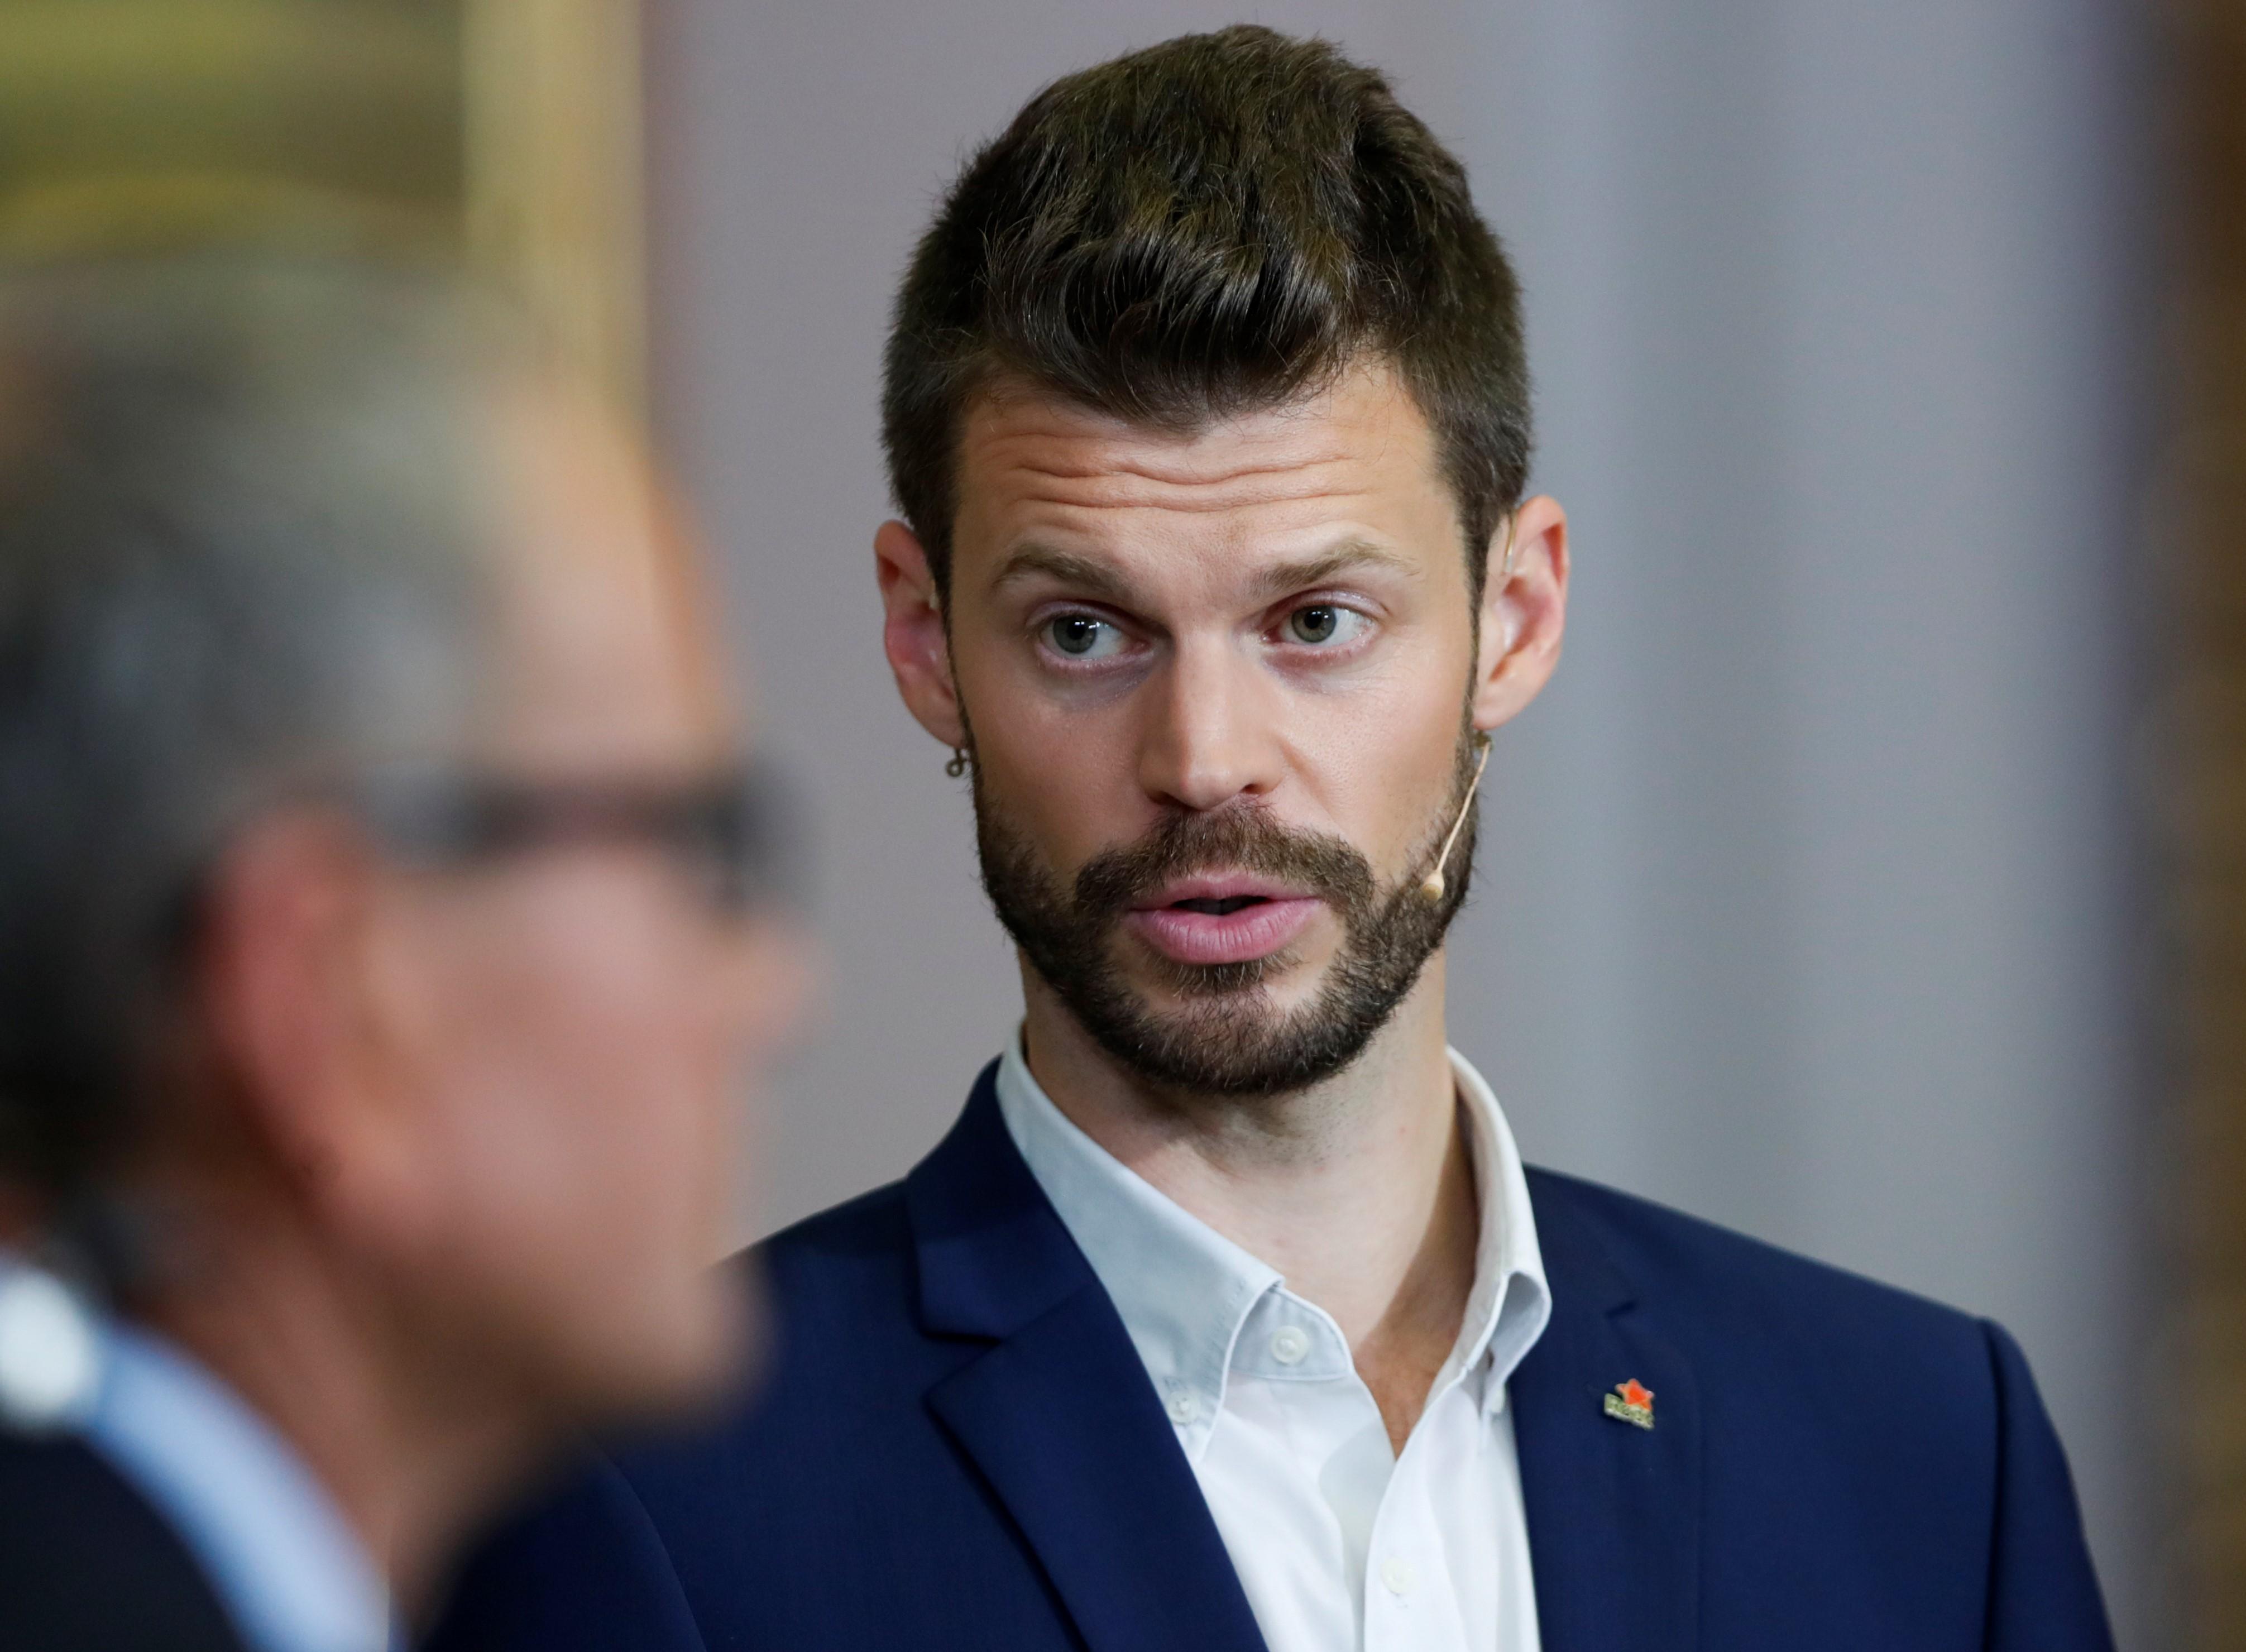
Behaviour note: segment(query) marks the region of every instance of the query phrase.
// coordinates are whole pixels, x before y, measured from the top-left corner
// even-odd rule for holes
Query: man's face
[[[587,1414],[680,1398],[732,1368],[742,1326],[738,1286],[711,1273],[731,1220],[741,1083],[771,1057],[802,994],[786,936],[770,922],[714,909],[690,872],[652,843],[619,838],[555,844],[465,869],[385,872],[372,971],[395,1064],[386,1073],[416,1122],[412,1240],[426,1286],[459,1321],[459,1344],[489,1349],[493,1365],[557,1408]],[[524,398],[504,411],[497,451],[497,500],[507,521],[504,612],[491,663],[495,690],[479,739],[480,768],[521,782],[664,785],[712,773],[738,751],[691,566],[633,453],[587,406]]]
[[[1470,780],[1479,636],[1457,512],[1427,422],[1391,375],[1361,368],[1313,398],[1176,437],[1024,393],[991,393],[973,405],[963,432],[949,616],[950,661],[976,765],[976,802],[984,878],[998,912],[1038,974],[1115,1060],[1158,1084],[1199,1093],[1266,1094],[1314,1084],[1351,1062],[1412,988],[1465,891],[1471,833],[1454,850],[1444,896],[1419,893]]]

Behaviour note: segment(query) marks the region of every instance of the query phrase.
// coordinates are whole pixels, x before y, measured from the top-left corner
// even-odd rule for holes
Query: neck
[[[194,1356],[282,1437],[330,1496],[409,1617],[425,1604],[452,1551],[530,1462],[532,1433],[502,1405],[480,1404],[471,1397],[487,1383],[443,1380],[403,1326],[288,1221],[229,1209],[224,1220],[199,1221],[181,1247],[190,1261],[167,1276],[138,1315]]]
[[[1199,1220],[1285,1275],[1290,1290],[1326,1310],[1340,1328],[1399,1446],[1424,1404],[1429,1386],[1455,1343],[1472,1287],[1479,1226],[1476,1192],[1443,1032],[1443,955],[1438,952],[1392,1020],[1344,1072],[1307,1090],[1255,1099],[1185,1094],[1147,1084],[1093,1042],[1042,981],[1025,967],[1025,1040],[1031,1072],[1063,1113],[1113,1157]]]

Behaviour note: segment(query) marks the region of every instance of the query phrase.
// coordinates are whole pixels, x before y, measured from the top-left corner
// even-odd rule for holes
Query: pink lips
[[[1213,965],[1245,962],[1269,955],[1295,941],[1324,903],[1246,875],[1216,874],[1180,880],[1158,893],[1152,902],[1132,910],[1127,920],[1132,928],[1167,957],[1186,965]]]

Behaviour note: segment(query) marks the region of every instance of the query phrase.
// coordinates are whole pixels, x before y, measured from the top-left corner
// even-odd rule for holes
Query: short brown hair
[[[1462,523],[1474,587],[1480,587],[1491,533],[1522,493],[1532,443],[1528,385],[1514,276],[1495,237],[1474,208],[1463,168],[1372,70],[1351,62],[1326,43],[1243,26],[1177,38],[1060,79],[1038,95],[963,168],[910,261],[885,357],[884,439],[896,504],[927,549],[939,588],[948,588],[958,442],[968,404],[996,376],[1016,377],[1092,409],[1167,429],[1190,431],[1231,413],[1290,400],[1369,352],[1392,364],[1433,426]]]

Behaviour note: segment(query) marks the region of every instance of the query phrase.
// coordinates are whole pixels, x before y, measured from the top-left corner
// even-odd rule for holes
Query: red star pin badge
[[[1650,1431],[1654,1427],[1653,1392],[1632,1377],[1603,1396],[1604,1415]]]

